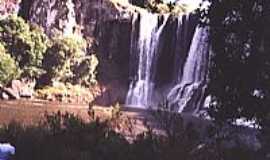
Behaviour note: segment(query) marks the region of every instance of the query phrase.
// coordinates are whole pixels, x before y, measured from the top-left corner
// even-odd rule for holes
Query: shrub
[[[88,84],[89,82],[92,83],[96,83],[96,74],[97,74],[96,70],[99,62],[96,56],[92,54],[92,55],[84,57],[78,64],[74,66],[73,70],[74,76],[73,81],[80,84],[83,83]]]
[[[1,20],[0,21],[0,40],[4,45],[7,50],[15,60],[18,64],[22,71],[22,75],[27,77],[36,78],[42,73],[42,63],[43,55],[47,49],[48,39],[47,37],[39,27],[35,25],[29,25],[21,18],[13,15]]]
[[[17,123],[12,123],[4,127],[0,131],[0,141],[7,141],[13,144],[16,148],[16,152],[15,159],[20,160],[44,160],[48,159],[53,160],[74,160],[72,159],[81,160],[87,159],[106,160],[118,160],[125,159],[128,151],[129,145],[123,136],[113,131],[109,126],[107,121],[102,122],[97,119],[90,122],[85,122],[80,118],[72,114],[65,113],[67,114],[56,113],[51,115],[47,114],[45,116],[46,120],[38,126],[25,127]]]
[[[75,83],[76,84],[88,84],[96,82],[95,80],[96,72],[96,68],[98,63],[97,58],[93,55],[86,55],[85,48],[86,50],[86,41],[81,37],[72,35],[67,37],[57,35],[55,38],[50,39],[44,34],[42,29],[38,26],[33,24],[29,25],[22,18],[12,15],[0,20],[0,41],[10,55],[9,59],[13,58],[22,72],[21,77],[25,77],[31,79],[39,79],[38,84],[48,84],[54,80],[58,81]]]
[[[86,44],[85,40],[80,37],[75,36],[71,36],[65,37],[60,36],[60,37],[53,38],[52,45],[48,49],[45,55],[43,62],[43,67],[46,71],[46,77],[49,77],[49,79],[58,81],[67,82],[80,82],[84,79],[91,79],[95,78],[95,69],[97,64],[97,60],[94,56],[90,56],[86,55],[85,48],[86,48]]]
[[[227,136],[224,137],[223,129],[217,128],[208,136],[212,138],[205,142],[198,140],[194,135],[192,127],[184,126],[181,116],[162,111],[155,113],[161,119],[161,130],[166,128],[165,134],[154,132],[153,128],[148,127],[148,131],[137,136],[132,143],[128,142],[122,134],[115,132],[113,126],[115,122],[115,118],[119,117],[119,113],[116,108],[114,115],[110,120],[103,120],[96,118],[93,112],[89,111],[90,121],[84,121],[79,117],[69,113],[63,114],[59,112],[55,114],[45,114],[45,121],[36,126],[30,126],[26,127],[14,122],[0,128],[0,142],[9,142],[16,147],[16,151],[15,160],[43,160],[47,159],[54,160],[83,160],[87,159],[100,160],[147,160],[151,159],[160,160],[176,160],[180,159],[189,160],[218,160],[261,159],[259,155],[254,152],[241,147],[237,147],[229,149],[220,144],[221,141],[226,140]]]
[[[17,78],[20,74],[19,68],[16,63],[14,59],[8,54],[6,52],[4,47],[0,42],[0,84],[4,84],[4,85],[11,81],[13,79]]]
[[[187,13],[187,11],[191,11],[194,10],[191,5],[182,4],[178,4],[170,2],[168,3],[164,1],[156,0],[152,0],[145,2],[144,7],[150,11],[150,12],[157,13],[171,13],[177,15],[183,13]]]

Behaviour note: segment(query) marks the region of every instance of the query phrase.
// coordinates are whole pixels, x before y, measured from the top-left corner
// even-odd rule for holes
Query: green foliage
[[[87,84],[91,83],[92,84],[96,83],[96,74],[97,74],[96,70],[99,63],[97,57],[93,54],[89,56],[86,56],[79,61],[73,68],[73,70],[72,70],[74,74],[73,81],[76,83],[83,84],[81,83]]]
[[[0,21],[0,28],[1,32],[0,36],[0,40],[4,45],[7,50],[15,60],[18,64],[22,72],[22,76],[34,78],[38,77],[42,72],[42,62],[43,56],[47,48],[48,39],[47,37],[38,26],[32,25],[30,26],[21,18],[13,15],[1,20]]]
[[[166,3],[162,1],[158,0],[148,0],[150,1],[146,1],[143,7],[154,13],[170,13],[178,15],[178,14],[182,13],[186,13],[191,7],[190,7],[184,4],[180,4],[172,3],[173,2]]]
[[[0,42],[0,84],[6,84],[12,80],[12,79],[16,79],[20,74],[19,68],[16,63],[14,59],[8,54],[7,54],[5,49],[4,47]]]
[[[8,53],[18,66],[18,70],[22,71],[21,76],[31,79],[37,79],[39,84],[48,84],[54,80],[58,81],[75,83],[76,84],[84,84],[88,85],[91,83],[95,83],[96,69],[98,62],[97,58],[93,55],[86,55],[86,41],[81,37],[73,35],[67,37],[59,36],[59,35],[51,39],[47,37],[39,26],[31,24],[32,25],[27,24],[22,18],[13,15],[0,20],[0,41],[4,46]]]
[[[255,120],[261,126],[260,135],[263,146],[262,150],[266,155],[270,153],[268,141],[270,132],[269,128],[270,102],[270,34],[269,26],[270,22],[269,12],[270,8],[270,1],[266,0],[211,0],[212,5],[209,9],[202,12],[203,21],[207,23],[211,29],[211,38],[213,53],[212,58],[212,62],[210,70],[210,84],[207,92],[212,96],[212,100],[210,108],[210,114],[218,123],[234,122],[235,119],[244,117],[249,120]]]
[[[270,23],[270,19],[267,13],[270,8],[270,2],[266,0],[252,0],[248,1],[242,0],[211,0],[212,5],[207,11],[202,14],[205,21],[210,26],[212,47],[213,51],[211,68],[210,69],[210,83],[208,91],[212,98],[210,115],[219,121],[224,122],[224,121],[231,122],[238,118],[244,117],[248,119],[254,119],[260,122],[270,111],[269,104],[270,106],[270,72],[269,68],[270,60],[270,49],[269,45],[270,39],[270,33],[268,27]]]
[[[85,54],[86,43],[84,39],[81,38],[74,35],[75,36],[63,37],[57,37],[52,39],[52,45],[48,49],[44,57],[43,62],[43,68],[47,71],[46,75],[49,79],[56,80],[64,82],[73,82],[78,83],[94,81],[95,77],[95,70],[98,63],[94,55],[90,56]]]

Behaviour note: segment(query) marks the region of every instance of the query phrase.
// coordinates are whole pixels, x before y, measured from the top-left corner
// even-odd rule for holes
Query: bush
[[[16,148],[15,160],[26,160],[24,159],[32,160],[74,160],[72,159],[81,160],[87,159],[106,160],[118,160],[125,159],[128,151],[129,145],[123,136],[113,131],[109,126],[107,121],[102,122],[97,119],[90,122],[84,122],[83,120],[72,114],[62,114],[58,113],[50,115],[46,114],[45,116],[46,120],[38,126],[24,127],[17,123],[11,123],[0,130],[0,141],[10,141]]]
[[[83,160],[87,159],[100,160],[147,160],[151,159],[160,160],[176,160],[180,159],[187,160],[217,160],[262,159],[257,153],[242,147],[227,148],[221,145],[221,141],[229,142],[226,138],[231,135],[224,136],[224,131],[219,128],[214,128],[212,132],[209,132],[209,139],[205,141],[198,139],[192,126],[184,125],[183,120],[179,114],[170,114],[169,112],[159,111],[155,113],[161,119],[158,124],[161,124],[161,132],[155,132],[152,128],[148,126],[148,130],[134,138],[132,143],[126,140],[124,134],[115,132],[115,123],[119,123],[119,111],[116,109],[113,116],[107,120],[102,120],[94,115],[94,113],[89,111],[90,121],[84,121],[80,118],[72,114],[61,114],[60,112],[50,115],[45,113],[45,121],[36,126],[30,126],[26,127],[14,122],[4,127],[0,128],[0,142],[9,142],[16,147],[16,151],[15,160],[48,160],[46,159],[54,160]],[[163,132],[165,128],[165,135]]]
[[[147,9],[151,12],[156,13],[171,13],[177,15],[181,13],[188,13],[186,12],[190,10],[194,10],[191,6],[184,4],[178,4],[170,2],[168,3],[163,1],[157,0],[152,0],[145,2],[145,3],[143,7]]]
[[[90,82],[92,84],[96,83],[96,73],[97,75],[96,69],[99,62],[96,56],[92,54],[92,55],[84,57],[81,61],[74,66],[73,71],[74,75],[73,80],[73,82],[81,84],[83,83],[88,84]]]
[[[61,36],[53,39],[52,44],[48,49],[44,57],[43,63],[43,67],[46,71],[46,77],[49,77],[49,79],[58,81],[67,82],[80,82],[84,79],[90,80],[95,78],[95,69],[98,62],[97,61],[94,56],[90,56],[86,55],[85,48],[86,48],[86,44],[85,40],[81,38],[76,36],[62,37]]]
[[[35,25],[29,25],[21,18],[13,15],[1,20],[0,21],[0,40],[4,45],[7,50],[11,55],[11,57],[15,59],[19,66],[22,71],[22,76],[33,78],[37,78],[38,76],[42,74],[42,63],[43,55],[47,49],[48,39],[47,37],[39,27]]]
[[[4,84],[4,85],[11,81],[11,80],[16,78],[19,77],[20,73],[19,68],[16,63],[14,59],[8,54],[6,52],[4,47],[0,42],[0,84]]]
[[[88,84],[96,82],[95,80],[96,72],[96,68],[98,63],[97,58],[93,55],[86,55],[86,41],[82,37],[76,36],[63,37],[58,35],[50,40],[39,26],[31,24],[32,25],[27,24],[22,18],[13,15],[0,20],[0,42],[2,43],[8,54],[10,54],[9,58],[5,58],[5,60],[13,58],[22,72],[21,77],[31,79],[38,79],[38,84],[48,84],[53,81],[69,82],[77,84]],[[8,82],[7,78],[4,82]],[[12,75],[15,72],[11,72]]]

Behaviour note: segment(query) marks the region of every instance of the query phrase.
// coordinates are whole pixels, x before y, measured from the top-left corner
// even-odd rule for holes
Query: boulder
[[[20,96],[18,91],[14,89],[10,88],[4,88],[2,91],[3,100],[4,99],[10,99],[8,100],[13,99],[17,99],[15,100],[20,99]]]
[[[36,82],[34,81],[25,81],[21,82],[21,87],[19,91],[20,97],[25,98],[32,98],[34,94],[34,88],[36,84]]]
[[[34,93],[34,87],[36,83],[34,82],[28,81],[22,80],[24,81],[16,80],[12,80],[12,81],[9,87],[0,87],[1,93],[1,98],[6,100],[13,99],[17,99],[15,100],[22,98],[32,98]]]

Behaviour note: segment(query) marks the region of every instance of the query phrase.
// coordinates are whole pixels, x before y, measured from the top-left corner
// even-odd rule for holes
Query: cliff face
[[[4,17],[10,14],[17,14],[19,10],[19,5],[20,1],[18,0],[0,0],[0,18],[3,17]]]
[[[22,0],[21,4],[20,15],[31,22],[36,23],[42,26],[45,30],[47,34],[51,35],[55,31],[59,31],[65,34],[69,34],[73,32],[81,33],[85,36],[93,36],[97,34],[99,29],[104,22],[116,20],[129,19],[131,14],[120,11],[116,4],[108,0],[52,0]]]

